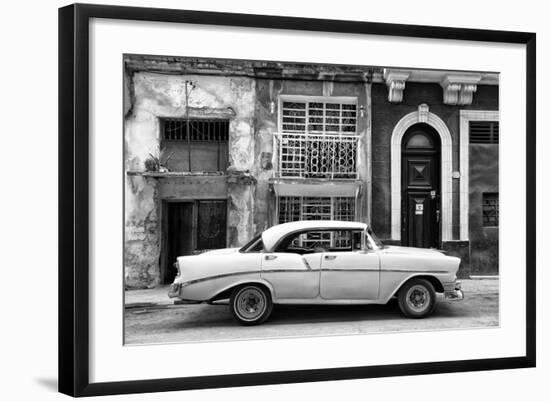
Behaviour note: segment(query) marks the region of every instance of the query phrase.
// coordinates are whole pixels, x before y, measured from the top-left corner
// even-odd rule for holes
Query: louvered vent
[[[470,144],[499,144],[499,121],[470,121],[469,126],[469,134]]]

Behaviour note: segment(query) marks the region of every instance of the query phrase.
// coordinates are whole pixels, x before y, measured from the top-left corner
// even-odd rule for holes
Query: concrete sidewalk
[[[169,285],[162,285],[151,289],[131,289],[125,291],[124,301],[126,308],[143,306],[164,305],[172,305],[174,300],[168,297]]]
[[[125,308],[173,305],[175,299],[170,299],[168,296],[169,285],[162,285],[155,288],[151,289],[125,290]],[[466,298],[468,297],[468,293],[485,294],[498,294],[499,290],[499,279],[497,277],[493,279],[461,279],[462,287]]]

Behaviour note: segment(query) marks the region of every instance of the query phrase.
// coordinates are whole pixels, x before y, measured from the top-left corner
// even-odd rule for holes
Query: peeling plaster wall
[[[125,268],[125,282],[127,287],[152,287],[160,283],[159,266],[160,240],[160,231],[159,214],[157,206],[158,200],[158,186],[155,179],[132,176],[126,179],[125,217],[126,217],[124,258]]]
[[[254,163],[252,172],[257,181],[254,191],[254,195],[255,207],[253,219],[254,229],[254,234],[258,233],[271,226],[274,218],[272,214],[275,209],[275,199],[269,188],[269,179],[274,176],[274,149],[273,136],[278,130],[278,98],[283,89],[283,81],[277,80],[264,80],[260,79],[256,81],[256,94],[257,98],[255,116],[255,131],[254,135],[255,141]],[[272,113],[271,106],[273,101],[274,107]]]
[[[232,77],[193,75],[174,75],[145,72],[136,72],[126,78],[125,93],[125,171],[144,171],[143,162],[150,154],[159,155],[161,137],[159,117],[184,118],[186,114],[185,105],[185,80],[192,80],[196,85],[189,95],[189,118],[226,118],[230,120],[229,133],[229,178],[248,174],[254,167],[254,130],[256,95],[255,80],[247,77]],[[130,287],[154,286],[160,283],[161,235],[161,207],[163,199],[188,199],[194,195],[180,189],[172,179],[160,179],[138,176],[126,176],[125,209],[126,224],[125,239],[125,264],[126,284]],[[251,180],[229,179],[225,176],[208,178],[198,175],[184,178],[192,189],[195,180],[201,189],[195,199],[220,197],[220,179],[224,180],[222,187],[227,186],[228,212],[228,246],[237,246],[246,242],[253,233],[253,204],[254,192]]]

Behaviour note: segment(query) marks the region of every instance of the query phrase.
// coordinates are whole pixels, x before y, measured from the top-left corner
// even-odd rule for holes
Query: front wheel
[[[273,306],[270,294],[265,288],[257,285],[245,285],[234,290],[231,296],[229,304],[233,317],[240,323],[244,325],[255,325],[263,323],[268,318],[271,313]]]
[[[435,291],[433,286],[428,280],[417,278],[419,279],[412,279],[403,285],[398,294],[398,303],[401,310],[404,315],[410,318],[423,318],[432,313],[435,307],[436,297]]]

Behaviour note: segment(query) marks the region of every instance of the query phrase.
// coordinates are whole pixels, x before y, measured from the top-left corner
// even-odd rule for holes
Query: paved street
[[[438,303],[433,315],[426,319],[407,319],[402,316],[395,300],[386,305],[348,306],[298,306],[276,305],[271,316],[267,322],[259,326],[247,327],[241,326],[233,320],[227,305],[173,305],[172,300],[167,298],[167,286],[150,290],[126,290],[125,331],[127,344],[134,344],[263,338],[368,333],[399,331],[432,330],[454,328],[468,328],[497,326],[499,319],[498,299],[499,291],[499,281],[495,279],[487,280],[462,280],[466,300],[459,302],[446,302],[438,294]]]

